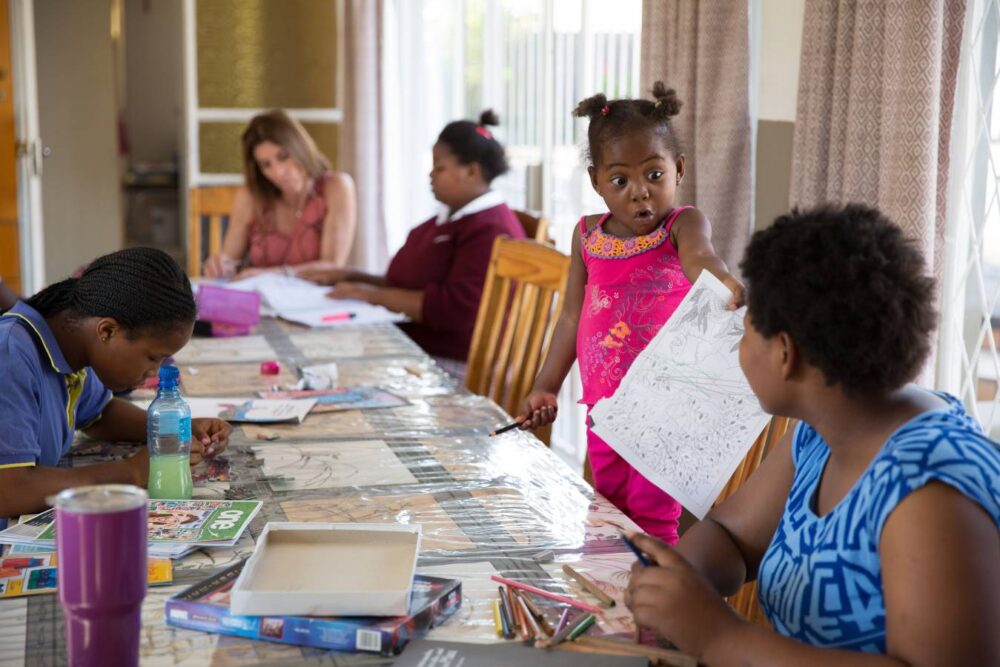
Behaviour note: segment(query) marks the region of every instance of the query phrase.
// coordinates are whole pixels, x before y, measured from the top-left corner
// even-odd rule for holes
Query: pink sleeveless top
[[[308,197],[296,226],[287,234],[278,230],[275,224],[273,207],[267,205],[252,221],[250,227],[249,265],[255,267],[268,267],[286,265],[295,265],[319,259],[320,255],[323,222],[327,213],[327,205],[325,197],[325,185],[331,174],[326,174],[317,180]]]
[[[581,403],[592,406],[600,399],[613,394],[633,361],[655,335],[678,306],[691,287],[682,270],[678,253],[670,239],[670,231],[679,214],[692,206],[673,209],[657,229],[645,236],[621,238],[606,233],[602,227],[612,213],[606,213],[589,233],[586,228],[586,216],[579,221],[582,259],[587,270],[585,295],[577,333],[577,355],[583,387]]]

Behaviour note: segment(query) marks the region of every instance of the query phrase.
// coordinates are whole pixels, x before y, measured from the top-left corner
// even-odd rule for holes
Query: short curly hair
[[[791,337],[806,361],[821,371],[829,385],[840,385],[848,396],[878,396],[896,389],[914,378],[929,353],[931,333],[935,325],[934,280],[927,275],[924,259],[913,241],[905,237],[901,229],[878,210],[858,203],[839,207],[828,205],[781,215],[770,228],[754,233],[740,266],[747,285],[747,305],[752,324],[766,339],[784,331]]]

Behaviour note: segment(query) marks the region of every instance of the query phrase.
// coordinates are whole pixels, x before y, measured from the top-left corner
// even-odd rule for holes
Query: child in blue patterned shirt
[[[753,237],[741,266],[748,287],[746,329],[740,348],[740,363],[764,410],[800,421],[774,448],[744,487],[689,530],[673,550],[648,535],[634,537],[655,567],[634,566],[626,600],[640,625],[651,628],[710,665],[1000,665],[1000,486],[1000,451],[955,398],[908,384],[926,361],[935,318],[933,282],[916,247],[878,211],[857,204],[842,208],[825,207],[786,215]],[[760,603],[775,632],[740,619],[722,599],[753,578],[759,581]]]

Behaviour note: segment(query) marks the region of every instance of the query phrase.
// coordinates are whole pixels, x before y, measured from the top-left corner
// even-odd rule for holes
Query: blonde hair
[[[263,202],[273,202],[281,197],[281,192],[260,170],[254,156],[254,149],[263,142],[269,141],[281,147],[302,166],[309,177],[316,180],[331,169],[329,161],[318,149],[314,141],[299,122],[279,108],[254,116],[242,135],[244,174],[247,186],[254,198]]]

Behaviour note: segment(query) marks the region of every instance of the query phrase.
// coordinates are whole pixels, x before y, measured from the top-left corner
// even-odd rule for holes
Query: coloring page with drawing
[[[591,412],[594,431],[639,472],[663,489],[699,518],[704,517],[770,417],[763,412],[740,367],[738,357],[745,307],[735,311],[725,310],[732,293],[712,274],[704,270],[673,315],[635,360],[614,395],[598,402]]]

